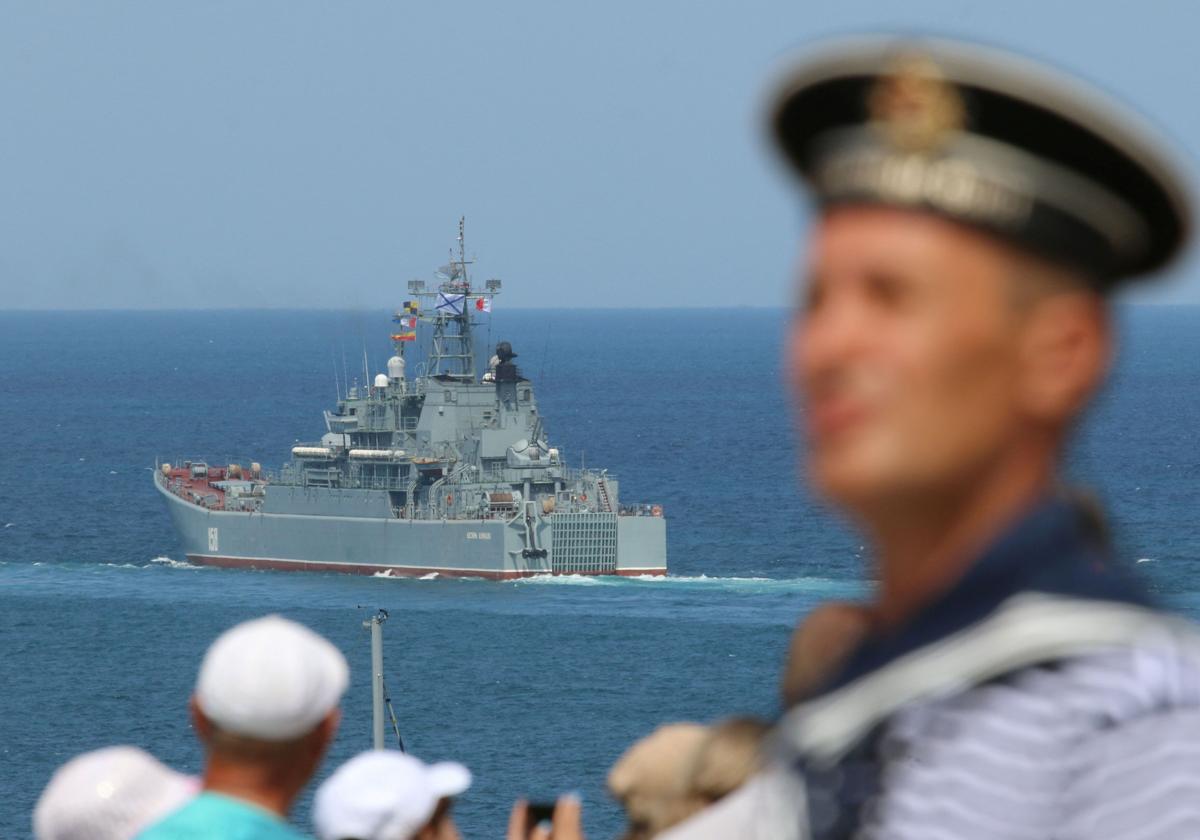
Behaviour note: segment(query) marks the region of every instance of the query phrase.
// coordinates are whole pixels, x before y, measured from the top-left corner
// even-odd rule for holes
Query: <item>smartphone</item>
[[[532,832],[535,827],[544,822],[551,822],[555,807],[555,802],[529,802],[527,805],[527,823],[528,831]]]

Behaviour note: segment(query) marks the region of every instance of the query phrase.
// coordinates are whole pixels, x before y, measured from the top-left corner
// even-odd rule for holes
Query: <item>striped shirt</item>
[[[834,765],[806,775],[808,821],[812,838],[977,838],[981,840],[1034,840],[1038,838],[1200,838],[1200,668],[1194,652],[1166,643],[1102,653],[1027,668],[977,687],[905,706]]]
[[[1188,623],[1155,610],[1120,570],[1099,560],[1068,507],[1053,502],[1033,512],[985,554],[957,588],[900,633],[865,645],[821,694],[788,712],[778,724],[775,763],[739,792],[663,836],[668,840],[706,840],[710,838],[981,840],[1200,838],[1200,634]]]
[[[899,840],[1044,840],[1200,838],[1200,639],[1187,628],[1146,613],[1139,643],[1021,668],[965,689],[950,682],[921,701],[905,702],[873,726],[869,715],[859,722],[868,734],[847,733],[849,745],[796,741],[797,731],[829,723],[825,709],[796,709],[781,722],[778,735],[791,753],[735,794],[663,836],[663,840],[714,840],[728,838]]]

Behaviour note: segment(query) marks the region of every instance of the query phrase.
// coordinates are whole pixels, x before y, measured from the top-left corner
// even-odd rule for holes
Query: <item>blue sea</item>
[[[341,731],[321,775],[370,744],[369,636],[361,624],[378,607],[390,611],[384,630],[387,681],[407,747],[425,759],[461,759],[477,779],[456,810],[465,837],[500,837],[513,799],[581,792],[589,837],[615,837],[622,817],[603,791],[607,769],[631,742],[666,721],[777,712],[777,674],[792,624],[821,599],[860,595],[869,576],[860,539],[803,490],[779,350],[789,317],[783,310],[676,311],[505,311],[499,306],[479,342],[512,341],[524,374],[534,380],[551,440],[572,463],[606,468],[620,477],[623,500],[662,503],[668,518],[669,577],[656,579],[415,580],[194,568],[187,565],[150,478],[155,459],[279,464],[294,442],[319,436],[338,381],[378,371],[389,353],[387,313],[326,311],[83,312],[0,314],[0,838],[28,836],[33,803],[55,767],[77,752],[113,743],[137,743],[183,771],[198,772],[202,755],[188,724],[186,704],[202,652],[217,634],[238,621],[276,611],[325,633],[348,655],[353,671]],[[1066,471],[1108,503],[1124,558],[1141,569],[1163,600],[1200,619],[1200,492],[1200,308],[1125,307],[1118,311],[1122,356],[1077,438]],[[311,788],[293,816],[307,827]]]

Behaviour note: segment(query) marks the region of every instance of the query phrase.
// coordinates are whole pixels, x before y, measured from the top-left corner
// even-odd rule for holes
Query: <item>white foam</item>
[[[655,575],[645,574],[647,575],[625,576],[627,580],[673,583],[697,583],[720,584],[757,583],[783,583],[792,581],[762,577],[710,576],[703,574],[697,576]]]
[[[5,528],[5,529],[13,527],[15,523],[11,522],[6,522],[3,527]]]
[[[150,564],[153,566],[160,566],[170,568],[200,570],[208,567],[195,565],[185,561],[176,560],[166,556],[159,556],[151,559]]]
[[[371,576],[375,578],[406,580],[434,580],[439,579],[440,575],[436,572],[429,573],[418,577],[410,575],[396,574],[393,569],[388,568],[371,574]]]
[[[613,582],[604,580],[600,577],[576,574],[564,575],[555,575],[547,573],[516,579],[515,583],[525,584],[585,585],[600,585]]]
[[[1156,562],[1154,558],[1140,558],[1135,562],[1139,563],[1143,563]]]
[[[515,580],[520,584],[601,586],[644,586],[650,584],[672,587],[742,591],[749,593],[827,593],[841,597],[859,597],[865,585],[862,581],[814,577],[792,578],[773,578],[757,576],[664,575],[617,576],[613,575],[592,576],[575,574],[569,575],[542,574]]]

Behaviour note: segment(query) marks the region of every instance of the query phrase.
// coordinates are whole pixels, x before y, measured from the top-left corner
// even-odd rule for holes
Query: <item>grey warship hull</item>
[[[478,289],[471,283],[460,220],[457,259],[439,269],[436,289],[426,291],[424,281],[409,282],[410,299],[394,314],[394,355],[372,380],[364,362],[363,381],[339,387],[335,409],[325,411],[323,437],[291,447],[291,459],[273,474],[256,462],[213,466],[201,461],[157,465],[153,476],[192,563],[270,569],[295,569],[412,576],[437,575],[505,579],[538,575],[659,575],[667,573],[666,524],[660,504],[622,504],[618,478],[607,471],[572,467],[558,448],[551,446],[532,382],[519,371],[510,343],[499,342],[483,376],[478,376],[473,333],[476,313],[489,313],[502,284],[494,278]],[[429,355],[417,361],[420,375],[409,378],[405,351],[416,339],[419,322],[432,327]]]
[[[321,494],[311,501],[328,509],[323,515],[216,510],[199,505],[172,491],[161,473],[156,473],[156,486],[163,495],[188,561],[194,564],[258,569],[301,570],[416,577],[436,574],[445,577],[475,577],[501,580],[548,574],[569,575],[666,575],[666,522],[661,517],[599,513],[557,513],[536,525],[535,542],[546,551],[544,556],[529,556],[524,518],[464,520],[413,520],[384,516],[357,515],[354,510],[387,504],[386,492],[380,500],[349,492]]]

